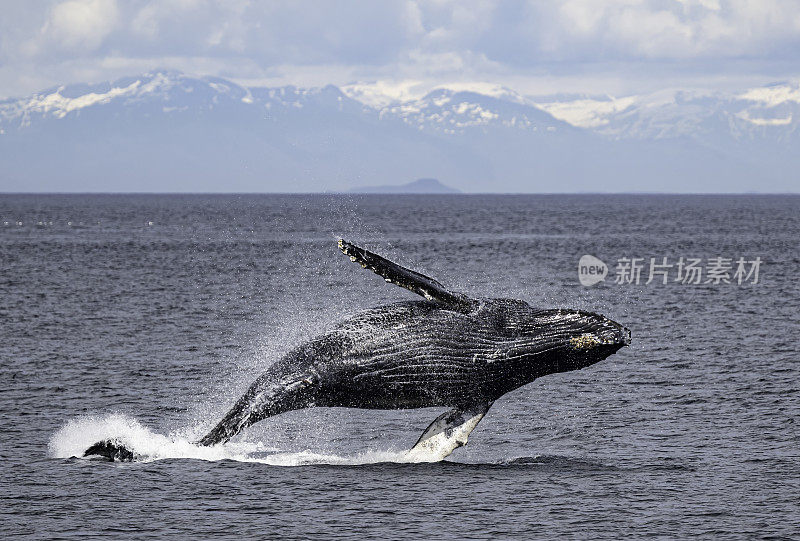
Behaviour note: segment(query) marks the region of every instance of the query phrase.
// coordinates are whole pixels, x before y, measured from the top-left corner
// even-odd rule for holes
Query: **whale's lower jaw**
[[[134,452],[130,450],[121,442],[115,439],[107,439],[96,443],[89,447],[84,453],[83,458],[98,458],[105,459],[109,461],[130,462],[134,460],[135,456]]]

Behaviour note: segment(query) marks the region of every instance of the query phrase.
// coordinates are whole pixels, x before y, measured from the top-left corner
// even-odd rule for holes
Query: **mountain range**
[[[668,90],[649,95],[624,97],[560,95],[540,97],[523,95],[501,87],[441,87],[414,98],[400,98],[378,92],[379,86],[366,84],[312,88],[247,88],[217,77],[194,77],[173,71],[160,71],[98,84],[68,85],[0,102],[0,192],[93,191],[291,192],[338,191],[403,184],[420,177],[436,177],[447,185],[466,192],[797,192],[800,156],[800,84],[788,82],[733,93]]]

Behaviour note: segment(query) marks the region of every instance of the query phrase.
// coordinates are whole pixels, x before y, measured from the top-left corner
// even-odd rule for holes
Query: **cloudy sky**
[[[736,88],[800,78],[800,0],[526,0],[499,2],[476,0],[319,1],[177,0],[91,0],[31,1],[0,0],[0,97],[18,96],[61,83],[100,81],[160,68],[175,68],[192,74],[219,75],[247,84],[278,85],[291,83],[307,86],[365,81],[418,81],[423,84],[482,81],[503,84],[530,95],[563,92],[627,94],[651,91],[667,87]]]

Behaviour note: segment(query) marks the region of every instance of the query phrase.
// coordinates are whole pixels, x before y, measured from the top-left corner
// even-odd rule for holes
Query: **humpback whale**
[[[363,311],[341,321],[327,331],[293,349],[269,367],[198,444],[206,447],[225,442],[256,422],[289,411],[314,407],[340,407],[374,409],[395,409],[443,407],[448,410],[434,420],[408,452],[410,459],[441,460],[467,441],[468,436],[498,398],[545,375],[585,368],[598,362],[631,343],[630,331],[618,323],[593,312],[568,309],[541,309],[517,299],[473,297],[450,290],[437,281],[341,239],[338,247],[352,260],[391,283],[422,296],[424,300],[398,302]],[[84,455],[124,461],[134,459],[134,453],[118,440],[103,440],[91,446]]]

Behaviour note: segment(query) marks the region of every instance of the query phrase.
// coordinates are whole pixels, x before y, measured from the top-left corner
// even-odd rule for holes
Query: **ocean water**
[[[788,538],[800,536],[800,328],[800,196],[310,196],[0,195],[0,533],[3,537],[270,538],[604,538],[641,537]],[[349,313],[413,296],[351,263],[335,248],[340,235],[473,295],[517,297],[543,307],[569,307],[599,311],[632,329],[633,345],[588,369],[544,377],[498,400],[466,445],[440,463],[400,463],[404,453],[440,410],[373,411],[322,409],[293,412],[258,423],[227,444],[206,450],[190,443],[210,428],[262,370],[287,350]],[[675,274],[646,283],[650,258],[674,264],[681,258],[761,260],[758,283],[683,284]],[[107,436],[121,436],[147,458],[132,464],[76,459],[90,443]],[[595,255],[610,267],[605,281],[591,288],[579,285],[577,267],[582,254]],[[620,258],[644,258],[640,283],[614,283]]]

